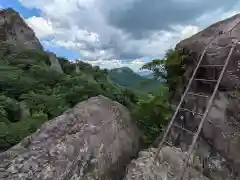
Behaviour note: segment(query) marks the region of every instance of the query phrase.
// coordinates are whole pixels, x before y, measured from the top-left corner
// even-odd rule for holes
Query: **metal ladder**
[[[177,180],[182,180],[183,177],[190,158],[192,154],[198,138],[201,132],[203,126],[208,114],[218,90],[221,81],[226,70],[232,54],[238,42],[236,42],[236,41],[231,44],[231,48],[225,61],[224,65],[202,65],[203,59],[209,45],[211,43],[215,40],[217,36],[221,35],[225,33],[215,35],[207,44],[206,44],[202,53],[195,69],[191,77],[183,95],[182,96],[180,102],[177,107],[173,116],[168,126],[160,143],[159,147],[155,156],[154,161],[155,162],[165,142],[169,146],[177,148],[169,142],[167,141],[167,137],[172,127],[176,127],[182,131],[187,132],[194,136],[191,144],[184,159],[183,165],[177,178]],[[208,102],[205,110],[203,114],[194,111],[189,109],[183,108],[182,107],[187,95],[189,95],[208,98],[208,96],[200,94],[189,92],[191,86],[194,81],[196,81],[215,82],[216,84]],[[178,112],[180,112],[181,111],[186,111],[190,112],[199,116],[201,116],[201,119],[197,129],[196,133],[177,125],[175,122],[176,117],[178,116]],[[200,67],[222,67],[221,73],[220,74],[217,80],[211,80],[199,79],[195,78],[196,75]],[[240,24],[240,22],[238,22],[234,27],[230,29],[227,33],[231,33],[231,32],[236,26]]]

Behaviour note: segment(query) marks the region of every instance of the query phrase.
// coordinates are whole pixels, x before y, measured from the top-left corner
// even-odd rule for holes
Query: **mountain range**
[[[136,73],[131,69],[127,67],[124,67],[120,68],[116,68],[109,71],[109,75],[112,81],[119,85],[123,87],[128,88],[135,90],[152,93],[153,92],[155,92],[162,84],[160,81],[156,80],[154,80],[152,74],[146,74],[140,75]]]

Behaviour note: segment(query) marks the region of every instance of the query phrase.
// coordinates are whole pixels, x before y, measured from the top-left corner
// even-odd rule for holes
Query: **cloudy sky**
[[[239,0],[0,0],[0,8],[11,7],[18,11],[25,19],[29,26],[33,28],[37,36],[41,41],[45,48],[56,53],[57,55],[67,57],[71,60],[76,59],[80,59],[89,62],[94,65],[99,65],[104,68],[112,68],[116,67],[127,66],[136,71],[145,63],[154,58],[161,58],[166,50],[174,46],[179,41],[192,35],[211,24],[218,21],[240,12],[240,4]]]

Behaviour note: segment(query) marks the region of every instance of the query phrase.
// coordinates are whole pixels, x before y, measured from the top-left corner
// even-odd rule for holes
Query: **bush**
[[[155,96],[149,96],[149,100],[145,100],[139,101],[138,105],[134,111],[133,116],[140,129],[143,133],[142,139],[145,144],[145,145],[149,145],[153,143],[155,139],[159,136],[162,131],[162,130],[169,121],[171,117],[172,113],[172,111],[168,102],[169,92],[169,91],[167,87],[162,87],[159,91],[159,93]]]
[[[132,92],[125,90],[110,82],[106,72],[98,67],[93,67],[89,64],[82,62],[70,63],[66,58],[58,58],[64,74],[59,73],[51,69],[47,53],[43,51],[29,50],[25,50],[10,44],[4,43],[0,43],[0,72],[1,70],[0,80],[0,149],[6,149],[16,144],[24,138],[32,133],[46,121],[60,115],[69,108],[81,101],[86,100],[91,97],[102,94],[129,107],[133,107],[133,105],[137,100]],[[30,113],[29,117],[21,117],[22,113],[20,103],[25,104],[27,109]],[[76,73],[76,65],[78,65],[81,73]]]

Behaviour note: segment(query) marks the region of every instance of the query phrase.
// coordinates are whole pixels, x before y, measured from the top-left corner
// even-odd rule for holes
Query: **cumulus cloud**
[[[97,63],[104,67],[117,67],[116,62],[120,62],[120,66],[125,65],[133,68],[138,67],[138,60],[145,58],[161,58],[167,49],[173,47],[178,42],[196,33],[207,25],[217,20],[230,15],[238,11],[234,9],[238,4],[238,0],[200,0],[170,0],[163,2],[159,0],[123,0],[119,1],[107,0],[56,0],[52,1],[46,0],[18,0],[26,7],[39,9],[42,13],[42,17],[32,17],[27,20],[29,24],[35,31],[38,37],[42,38],[47,37],[51,37],[52,41],[46,41],[43,43],[53,46],[60,46],[79,53],[81,59],[92,61],[92,63]]]
[[[122,10],[117,9],[113,10],[112,16],[109,16],[110,23],[117,27],[118,27],[129,33],[136,38],[142,38],[142,36],[146,36],[159,29],[165,30],[169,30],[170,26],[174,25],[179,24],[185,25],[191,23],[195,19],[204,14],[211,12],[216,9],[221,9],[225,11],[233,7],[239,0],[210,0],[212,1],[206,0],[171,0],[165,1],[153,0],[149,1],[143,0],[135,0],[133,4],[128,8]]]
[[[50,36],[54,34],[54,32],[51,21],[49,21],[41,17],[38,17],[35,16],[31,17],[27,19],[26,20],[27,24],[35,31],[36,35],[40,38],[42,38]]]
[[[89,61],[84,61],[91,64],[94,66],[99,66],[103,68],[110,69],[124,67],[128,67],[132,69],[133,71],[138,72],[139,70],[145,63],[144,61],[140,59],[136,59],[132,61],[128,62],[130,61],[124,61],[113,59],[111,60],[105,60]]]

